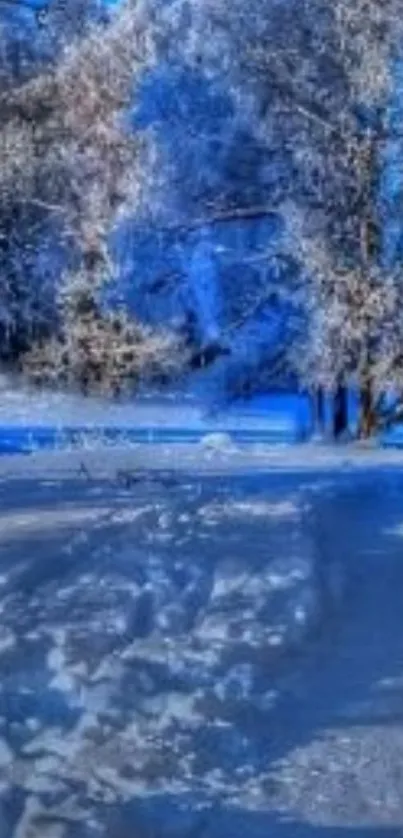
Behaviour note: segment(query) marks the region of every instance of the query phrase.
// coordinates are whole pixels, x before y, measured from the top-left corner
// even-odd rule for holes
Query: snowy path
[[[237,476],[235,466],[206,459],[204,477],[186,472],[186,458],[168,471],[169,454],[157,463],[166,470],[129,485],[115,476],[125,459],[109,455],[109,461],[86,457],[87,472],[78,473],[79,457],[62,455],[3,460],[0,491],[0,838],[235,838],[246,835],[256,838],[393,838],[403,829],[403,639],[401,609],[403,602],[403,476],[400,471],[340,472],[334,476],[331,466],[310,470],[299,465],[285,471]]]

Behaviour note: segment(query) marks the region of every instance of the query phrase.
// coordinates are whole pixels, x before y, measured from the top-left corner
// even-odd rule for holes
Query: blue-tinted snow
[[[221,834],[313,838],[393,837],[402,818],[402,741],[398,722],[401,702],[401,618],[403,571],[401,556],[403,482],[397,471],[344,472],[329,451],[326,473],[312,470],[313,449],[283,455],[283,470],[253,473],[259,461],[249,455],[249,477],[218,468],[217,457],[210,461],[211,476],[192,476],[178,451],[169,460],[176,477],[169,485],[144,473],[140,483],[121,485],[117,471],[139,464],[135,451],[84,456],[86,470],[79,472],[82,455],[39,454],[32,458],[2,459],[0,469],[0,838],[131,838],[135,836],[218,838]],[[157,478],[160,463],[150,459]]]
[[[199,442],[210,434],[227,433],[234,442],[293,443],[306,437],[310,429],[311,420],[309,403],[304,398],[290,395],[274,394],[236,403],[230,407],[210,407],[194,395],[183,393],[171,394],[164,397],[150,394],[126,403],[116,403],[100,398],[87,398],[44,390],[40,391],[17,387],[3,378],[0,402],[0,453],[12,453],[42,449],[63,447],[85,443],[89,445],[105,444],[169,443],[180,442],[184,443]]]

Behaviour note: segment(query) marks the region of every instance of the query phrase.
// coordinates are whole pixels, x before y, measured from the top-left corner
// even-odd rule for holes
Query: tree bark
[[[334,397],[333,406],[333,435],[335,439],[339,438],[342,434],[348,430],[348,392],[346,386],[340,382],[337,386]]]
[[[360,391],[360,407],[359,428],[358,435],[360,439],[368,439],[373,435],[377,427],[377,418],[374,401],[374,397],[371,380],[367,379],[361,386]]]

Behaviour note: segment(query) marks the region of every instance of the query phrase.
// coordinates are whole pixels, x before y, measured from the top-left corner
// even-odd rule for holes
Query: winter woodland
[[[315,402],[318,426],[323,422],[323,399],[332,396],[334,434],[346,431],[348,390],[354,389],[360,400],[359,434],[366,437],[398,416],[403,382],[403,291],[399,247],[399,150],[402,98],[401,72],[402,20],[400,0],[314,0],[268,3],[216,0],[131,0],[107,5],[99,0],[52,1],[0,0],[0,352],[3,368],[16,370],[35,383],[115,396],[136,393],[143,384],[164,387],[208,368],[216,370],[223,397],[282,387],[304,391]],[[389,393],[395,394],[392,408],[386,406]]]

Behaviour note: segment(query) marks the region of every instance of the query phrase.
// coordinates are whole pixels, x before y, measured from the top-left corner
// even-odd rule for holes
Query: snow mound
[[[206,434],[200,441],[200,447],[209,451],[234,451],[236,447],[233,440],[230,435],[230,434],[222,432]]]

